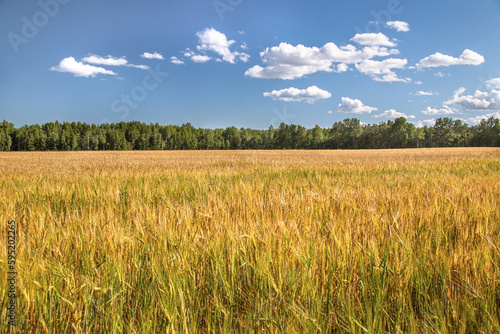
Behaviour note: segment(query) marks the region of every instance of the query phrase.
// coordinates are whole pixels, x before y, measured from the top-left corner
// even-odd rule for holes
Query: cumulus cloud
[[[356,34],[351,40],[361,45],[374,46],[382,46],[395,47],[396,45],[395,43],[391,42],[387,36],[382,33],[365,33],[361,34]]]
[[[181,60],[175,56],[172,56],[170,59],[171,63],[178,65],[186,64],[184,62],[184,61]]]
[[[266,79],[274,79],[274,78],[291,80],[321,71],[328,72],[346,72],[349,64],[355,64],[367,59],[387,56],[399,53],[399,51],[395,49],[390,50],[384,47],[376,46],[369,46],[359,49],[352,45],[338,47],[335,43],[328,43],[321,47],[307,47],[300,44],[296,46],[286,43],[281,43],[277,46],[267,48],[259,54],[265,67],[257,65],[247,70],[244,75],[251,77]],[[336,67],[334,63],[339,63]]]
[[[457,58],[439,53],[439,52],[429,56],[419,61],[416,66],[420,69],[424,68],[457,65],[472,65],[476,66],[482,64],[485,60],[483,56],[471,50],[467,49]]]
[[[337,64],[335,70],[334,68],[334,72],[338,73],[342,73],[347,71],[349,68],[349,66],[348,65],[344,63],[339,63],[341,64]]]
[[[428,91],[418,91],[415,93],[411,93],[412,95],[423,96],[432,96],[439,95],[439,93],[438,92]]]
[[[500,90],[492,90],[489,92],[483,92],[478,90],[472,95],[463,95],[467,89],[462,87],[454,92],[453,98],[443,103],[444,106],[454,105],[461,106],[467,110],[475,110],[479,111],[486,110],[500,110]]]
[[[262,94],[266,97],[270,97],[276,100],[291,102],[292,101],[297,102],[301,102],[314,103],[316,100],[330,98],[332,93],[321,89],[316,86],[312,86],[305,89],[299,89],[292,87],[286,89],[278,90],[274,90],[271,92],[265,92]]]
[[[116,58],[108,55],[107,58],[92,54],[88,56],[83,58],[82,57],[82,61],[88,63],[97,65],[118,66],[122,66],[127,64],[128,62],[125,58],[125,57]]]
[[[412,80],[408,78],[399,78],[392,69],[400,69],[404,68],[407,63],[406,59],[389,58],[382,61],[364,60],[358,64],[355,65],[358,70],[362,73],[369,75],[376,81],[385,82],[408,82]]]
[[[495,89],[500,89],[500,78],[495,78],[487,81],[486,83],[488,87],[488,88]]]
[[[482,120],[486,120],[492,117],[500,119],[500,112],[493,112],[495,113],[484,114],[486,115],[481,115],[465,119],[461,118],[456,118],[463,121],[467,123],[472,125],[476,125],[480,123]]]
[[[356,99],[351,99],[347,97],[342,97],[341,102],[338,106],[337,111],[342,113],[346,113],[363,114],[370,113],[373,111],[378,110],[377,108],[368,106],[365,106],[360,100]]]
[[[406,32],[410,31],[409,24],[405,22],[401,21],[389,21],[386,23],[389,28],[397,30],[399,32]]]
[[[125,57],[116,58],[109,55],[107,57],[103,57],[98,55],[90,54],[89,56],[82,58],[82,61],[88,63],[96,65],[117,66],[123,66],[135,68],[143,69],[147,70],[150,67],[146,65],[141,65],[129,64]]]
[[[200,55],[194,54],[196,55],[192,55],[191,58],[192,61],[198,63],[204,63],[210,61],[212,58],[206,55]]]
[[[243,62],[247,62],[250,58],[250,55],[249,55],[245,53],[239,53],[239,57],[238,55],[239,59]]]
[[[184,56],[189,58],[195,55],[195,53],[189,48],[187,48],[183,51],[182,52]]]
[[[402,117],[407,118],[415,118],[415,116],[413,115],[409,115],[409,116],[403,113],[399,112],[398,112],[394,109],[390,109],[385,111],[381,114],[375,115],[371,117],[382,118],[393,119]]]
[[[428,115],[445,115],[456,114],[458,113],[457,110],[448,106],[444,106],[441,108],[432,108],[429,106],[424,110],[422,112],[423,114]]]
[[[118,75],[112,71],[108,70],[104,68],[86,64],[77,61],[72,57],[67,57],[60,61],[60,63],[56,66],[51,67],[50,70],[55,71],[62,72],[66,72],[74,74],[74,76],[79,77],[94,77],[98,74]]]
[[[459,114],[458,110],[452,106],[459,106],[470,111],[477,111],[500,110],[500,91],[494,89],[489,92],[484,92],[477,90],[474,94],[468,95],[464,95],[466,89],[462,87],[455,91],[452,98],[443,102],[442,108],[435,108],[427,107],[427,109],[422,111],[423,114],[430,115],[440,115]]]
[[[233,40],[228,40],[226,36],[222,33],[218,31],[213,28],[207,28],[202,31],[197,32],[196,35],[199,39],[199,45],[196,46],[199,51],[210,51],[215,53],[221,56],[223,61],[233,64],[239,59],[244,62],[248,61],[250,56],[246,53],[242,53],[230,50],[231,45],[236,42]]]
[[[128,64],[124,66],[129,67],[135,68],[142,69],[146,70],[149,69],[149,66],[145,65],[138,65],[132,64]]]
[[[416,127],[419,128],[423,127],[427,125],[427,126],[431,126],[435,125],[436,120],[433,118],[431,119],[427,119],[422,121],[414,122],[413,125],[414,123]]]
[[[150,59],[154,59],[163,60],[164,58],[160,53],[156,52],[153,53],[145,52],[140,56],[143,58]]]

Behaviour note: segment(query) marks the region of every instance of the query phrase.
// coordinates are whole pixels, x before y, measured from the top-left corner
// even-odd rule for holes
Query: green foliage
[[[223,129],[211,129],[195,128],[189,123],[180,126],[172,125],[147,124],[135,121],[113,124],[89,125],[85,123],[51,122],[40,125],[26,125],[17,129],[5,120],[0,125],[0,151],[64,151],[87,150],[213,150],[236,149],[371,149],[435,147],[500,146],[500,120],[493,117],[487,120],[482,120],[477,126],[469,126],[461,121],[445,117],[437,119],[434,126],[418,128],[404,118],[400,118],[377,124],[362,124],[359,119],[353,118],[334,123],[331,128],[322,128],[317,125],[309,130],[299,125],[281,123],[277,129],[271,126],[265,130],[230,127]]]

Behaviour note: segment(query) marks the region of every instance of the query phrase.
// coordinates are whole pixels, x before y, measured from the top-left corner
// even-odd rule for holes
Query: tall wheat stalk
[[[298,332],[500,332],[500,149],[444,149],[432,150],[356,151],[149,152],[11,153],[0,154],[0,222],[16,219],[18,226],[18,333],[79,333]],[[6,277],[6,227],[0,241],[1,257],[2,324],[6,325],[7,282]]]

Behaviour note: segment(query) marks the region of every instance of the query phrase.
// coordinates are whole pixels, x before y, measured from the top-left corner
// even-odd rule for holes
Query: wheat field
[[[0,153],[0,219],[2,223],[0,288],[2,292],[1,326],[5,332],[32,333],[183,333],[242,332],[296,333],[315,332],[354,333],[500,333],[500,148],[467,148],[463,149],[432,149],[353,151],[236,151],[66,152]],[[17,324],[11,327],[6,322],[8,298],[7,265],[7,222],[14,219],[17,224]]]

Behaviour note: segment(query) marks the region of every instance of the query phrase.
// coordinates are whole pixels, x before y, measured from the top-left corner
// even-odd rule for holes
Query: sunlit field
[[[28,333],[160,333],[241,332],[301,333],[305,332],[394,333],[500,332],[500,148],[340,151],[200,151],[0,153],[0,219],[2,223],[0,250],[2,303],[0,327],[7,328],[7,221],[15,219],[17,226],[17,322],[13,332]]]

